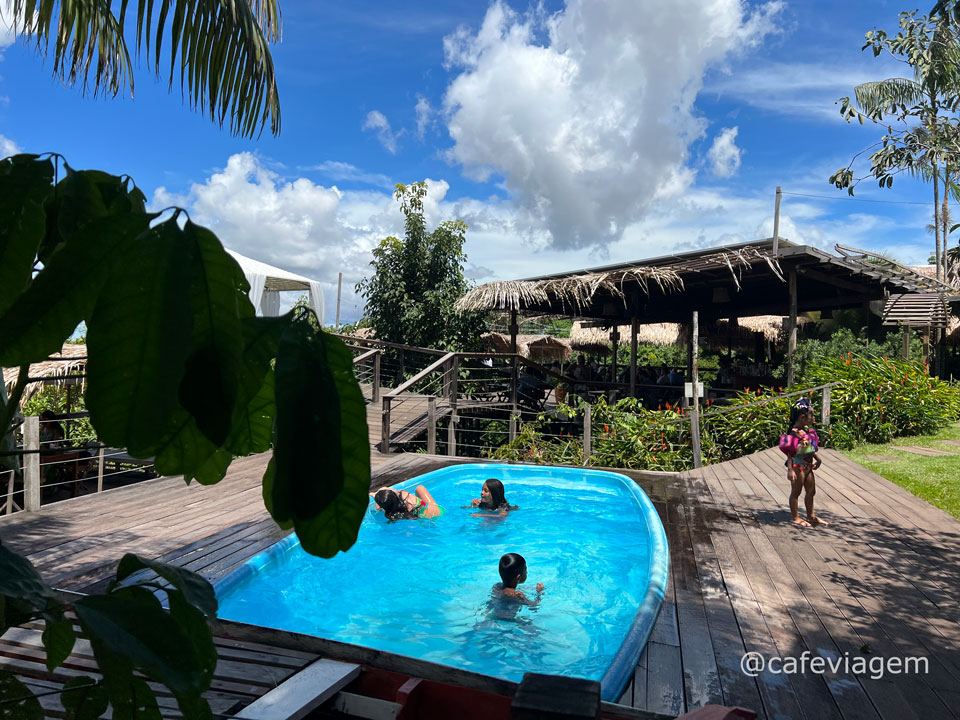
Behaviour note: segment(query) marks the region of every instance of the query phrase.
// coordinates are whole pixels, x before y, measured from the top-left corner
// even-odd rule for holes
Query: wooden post
[[[692,385],[691,428],[691,434],[694,468],[702,467],[699,408],[698,375],[698,338],[699,332],[698,311],[693,311],[691,340],[692,352]]]
[[[825,426],[830,424],[831,396],[831,387],[826,387],[823,389],[821,415],[821,424]]]
[[[782,193],[781,186],[776,186],[775,205],[774,223],[773,234],[773,253],[775,257],[778,255],[779,249],[779,235],[778,237],[779,225],[780,208]]]
[[[630,384],[630,396],[636,398],[637,357],[638,353],[638,317],[634,315],[631,322],[631,351]]]
[[[340,309],[341,305],[342,285],[342,281],[343,273],[339,271],[338,276],[338,288],[336,309],[335,326],[339,332],[340,320]]]
[[[391,404],[392,398],[388,395],[382,398],[382,418],[380,452],[389,454],[391,431]]]
[[[402,383],[404,379],[405,369],[405,351],[401,348],[399,351],[399,372],[398,385]]]
[[[591,429],[591,415],[592,409],[591,405],[586,404],[584,408],[583,442],[584,460],[584,465],[588,465],[590,456],[592,454]]]
[[[612,382],[616,383],[618,379],[617,374],[618,365],[617,356],[620,336],[619,333],[619,325],[614,325],[611,332],[612,356]]]
[[[35,416],[27,416],[23,424],[24,454],[24,510],[28,512],[40,510],[41,498],[40,488],[41,482],[39,432],[39,418]]]
[[[431,396],[427,398],[428,404],[427,423],[428,421],[427,432],[427,453],[431,455],[436,455],[436,397]]]
[[[518,325],[518,315],[516,310],[511,310],[511,320],[509,330],[511,337],[511,348],[510,352],[514,354],[518,353],[517,344],[517,337],[519,328]]]
[[[372,400],[373,403],[378,403],[380,398],[380,373],[381,351],[377,350],[373,357],[373,377]]]
[[[511,324],[509,328],[511,336],[511,352],[513,356],[511,359],[511,376],[510,399],[511,405],[516,406],[518,400],[517,397],[518,386],[519,368],[517,338],[519,328],[517,322],[517,310],[511,311]]]
[[[908,362],[910,353],[910,338],[911,330],[909,325],[904,325],[902,333],[901,350],[901,358],[903,362]]]
[[[447,437],[447,452],[448,456],[455,457],[456,455],[456,424],[458,419],[454,412],[450,412]]]
[[[929,325],[924,328],[923,337],[923,360],[924,364],[929,364],[930,346],[930,327]]]
[[[97,493],[103,492],[104,459],[104,448],[101,443],[98,454],[98,472]]]
[[[517,418],[518,408],[515,402],[511,407],[508,425],[508,437],[509,441],[513,441],[516,437],[517,433]]]
[[[797,279],[796,270],[789,270],[788,275],[789,301],[789,310],[787,346],[787,388],[793,387],[795,380],[795,376],[794,357],[796,349],[797,331]]]

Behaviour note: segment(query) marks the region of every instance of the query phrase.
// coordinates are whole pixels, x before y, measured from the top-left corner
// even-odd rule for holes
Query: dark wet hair
[[[506,499],[504,487],[501,481],[495,478],[489,478],[484,483],[489,491],[491,498],[490,504],[487,508],[495,510],[505,506],[510,506]]]
[[[376,504],[383,509],[386,516],[389,520],[407,519],[417,517],[416,512],[410,512],[398,493],[392,490],[384,488],[378,491],[374,497]]]
[[[515,589],[519,579],[526,571],[526,561],[522,556],[516,553],[507,553],[500,558],[499,565],[499,573],[503,584],[505,588]]]

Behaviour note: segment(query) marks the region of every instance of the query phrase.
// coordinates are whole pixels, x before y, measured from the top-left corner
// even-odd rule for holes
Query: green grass
[[[944,440],[960,440],[960,424],[955,424],[934,435],[896,438],[892,443],[879,445],[868,444],[860,445],[849,451],[842,451],[846,456],[886,479],[906,489],[920,498],[960,519],[960,446],[940,442]],[[914,446],[927,447],[955,453],[955,455],[931,456],[922,456],[898,450],[897,446]],[[870,455],[885,455],[897,458],[896,460],[879,460],[866,457]]]

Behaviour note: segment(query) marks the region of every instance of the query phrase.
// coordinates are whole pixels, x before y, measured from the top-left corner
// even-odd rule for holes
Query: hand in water
[[[541,581],[536,584],[536,591],[541,593],[544,589],[544,585]]]

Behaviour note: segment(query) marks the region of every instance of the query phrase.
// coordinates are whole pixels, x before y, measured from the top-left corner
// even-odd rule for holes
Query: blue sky
[[[900,5],[883,2],[742,2],[738,0],[678,0],[668,3],[585,0],[530,5],[517,2],[349,3],[283,1],[283,40],[274,50],[282,110],[282,134],[249,140],[233,137],[182,102],[180,92],[139,68],[135,98],[87,98],[51,78],[51,65],[0,29],[0,151],[61,152],[75,168],[95,167],[132,176],[156,206],[184,205],[195,219],[214,228],[228,248],[322,281],[331,322],[339,270],[346,277],[342,319],[355,320],[363,308],[351,288],[367,271],[371,249],[382,237],[402,232],[402,220],[390,193],[395,182],[429,181],[427,212],[431,223],[459,217],[468,222],[468,274],[474,282],[528,276],[770,236],[775,188],[782,185],[784,195],[780,235],[828,249],[838,242],[892,254],[907,263],[924,263],[932,250],[930,186],[899,177],[890,191],[864,180],[854,201],[827,183],[827,177],[881,135],[879,128],[845,124],[834,101],[860,82],[903,73],[899,64],[860,51],[865,30],[896,27]]]

